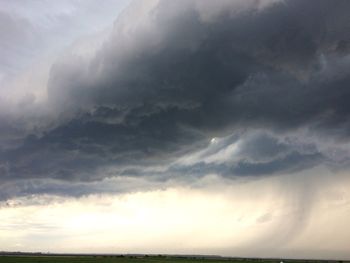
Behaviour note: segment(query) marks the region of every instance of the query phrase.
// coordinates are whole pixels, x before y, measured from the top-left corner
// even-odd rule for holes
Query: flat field
[[[23,255],[21,256],[0,256],[0,263],[86,263],[154,263],[198,263],[202,262],[209,263],[274,263],[278,263],[282,261],[280,260],[254,259],[232,259],[202,258],[167,256],[145,256],[141,257],[133,256],[112,256],[108,255],[88,256],[42,256]],[[283,260],[284,263],[297,263],[306,262],[310,263],[323,262],[325,261],[293,260]],[[339,262],[338,260],[333,262]]]

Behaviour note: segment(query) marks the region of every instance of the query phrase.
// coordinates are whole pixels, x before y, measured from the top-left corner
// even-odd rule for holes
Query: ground
[[[54,256],[32,255],[24,255],[18,256],[0,256],[0,263],[79,263],[93,263],[159,263],[163,262],[168,263],[197,263],[201,262],[212,263],[248,263],[252,262],[257,263],[268,263],[281,262],[281,260],[253,259],[227,259],[223,258],[221,259],[193,257],[157,256],[119,256],[115,255],[83,256]],[[322,261],[287,260],[283,260],[284,263],[291,262],[297,263],[306,262],[313,263]],[[336,262],[341,262],[339,261],[333,261]]]

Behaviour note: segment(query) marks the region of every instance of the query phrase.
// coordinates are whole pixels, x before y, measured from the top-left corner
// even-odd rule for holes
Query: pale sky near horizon
[[[0,251],[34,251],[68,253],[100,253],[209,254],[229,256],[350,259],[350,89],[350,37],[350,1],[342,0],[144,0],[64,0],[60,1],[0,0]]]

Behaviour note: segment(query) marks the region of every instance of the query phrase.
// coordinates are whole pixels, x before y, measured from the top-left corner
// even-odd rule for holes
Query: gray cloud
[[[88,66],[82,66],[80,61],[56,64],[53,69],[49,86],[49,95],[53,104],[60,108],[68,109],[91,110],[102,106],[121,107],[129,119],[133,118],[135,122],[161,111],[166,112],[169,107],[185,111],[184,116],[176,116],[176,122],[196,129],[216,132],[225,129],[232,129],[238,126],[269,127],[273,129],[296,128],[308,125],[325,130],[332,128],[342,131],[349,111],[345,102],[348,96],[346,87],[349,81],[346,71],[349,61],[347,57],[338,53],[337,45],[344,42],[344,24],[336,24],[333,20],[342,20],[344,10],[349,9],[349,3],[342,1],[332,7],[333,11],[322,15],[326,8],[330,8],[330,3],[323,0],[318,9],[303,1],[280,3],[258,12],[249,10],[233,16],[222,14],[215,21],[203,22],[198,11],[192,9],[166,16],[170,3],[162,0],[149,16],[152,23],[150,35],[154,38],[140,37],[140,31],[130,32],[127,36],[115,34],[98,55]],[[120,52],[127,43],[132,47],[125,54]],[[142,110],[142,116],[135,116],[136,111]],[[125,37],[141,42],[136,44]],[[310,25],[310,16],[314,19]]]
[[[348,141],[350,107],[348,103],[350,96],[348,89],[350,80],[346,70],[350,67],[348,30],[350,23],[348,19],[349,1],[302,1],[296,0],[276,2],[260,9],[253,0],[247,8],[236,9],[225,1],[216,4],[225,6],[207,20],[207,9],[198,8],[195,1],[170,1],[164,0],[151,7],[136,8],[135,4],[116,21],[112,35],[92,59],[88,61],[80,56],[65,56],[52,67],[48,87],[48,100],[51,112],[49,124],[35,130],[29,135],[8,147],[8,139],[1,139],[0,159],[1,181],[6,182],[33,179],[47,180],[54,179],[64,182],[94,182],[114,175],[145,176],[152,174],[164,179],[170,176],[202,176],[211,172],[230,177],[239,176],[254,176],[297,172],[322,164],[344,167],[320,147],[323,138],[334,144],[332,148],[338,148],[339,141]],[[233,143],[225,142],[216,150],[207,144],[212,137],[224,137],[231,134],[240,144],[240,157],[232,157],[220,163],[199,161],[191,164],[175,164],[177,159],[206,147],[213,152],[221,150]],[[295,137],[301,129],[308,135],[299,143],[279,140]],[[270,135],[248,136],[256,129],[268,130]],[[155,166],[164,166],[163,171],[149,173],[141,171]],[[4,124],[2,130],[8,131],[15,123],[11,126]],[[317,138],[311,143],[307,142],[307,136]],[[137,21],[133,12],[140,16]]]
[[[232,137],[219,144],[221,145],[214,152],[210,149],[218,146],[211,147],[190,163],[176,163],[169,168],[168,172],[177,174],[177,176],[186,175],[194,175],[201,176],[209,174],[218,174],[226,177],[245,176],[253,176],[296,173],[306,169],[312,168],[327,161],[332,162],[331,158],[317,148],[316,145],[304,142],[287,141],[290,138],[279,138],[274,135],[263,132],[256,132],[240,136],[238,142],[237,149],[228,153],[223,153],[228,148],[238,141],[232,141]],[[219,154],[219,158],[214,156]]]
[[[28,49],[32,49],[33,53],[35,49],[35,40],[36,36],[33,29],[32,25],[24,18],[11,15],[0,10],[0,35],[2,36],[0,42],[1,55],[2,61],[0,65],[0,71],[7,71],[12,72],[17,70],[16,65],[16,60],[20,60],[25,59],[28,54]],[[23,48],[26,44],[27,48]]]

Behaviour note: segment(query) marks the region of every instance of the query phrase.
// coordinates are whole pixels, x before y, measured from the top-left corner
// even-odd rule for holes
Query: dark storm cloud
[[[94,181],[115,175],[148,176],[142,169],[158,165],[169,165],[179,157],[207,146],[211,137],[220,137],[235,133],[237,141],[243,133],[259,128],[286,135],[299,129],[305,129],[319,136],[329,135],[333,138],[347,141],[349,136],[350,95],[348,70],[350,62],[349,52],[350,2],[340,0],[302,1],[296,0],[276,2],[260,10],[253,4],[248,8],[232,14],[231,9],[225,8],[210,19],[203,19],[203,10],[199,10],[192,1],[164,1],[159,2],[151,11],[141,16],[139,24],[127,15],[116,21],[115,28],[110,38],[92,60],[88,62],[79,56],[64,57],[52,67],[48,87],[49,102],[56,113],[51,128],[25,138],[20,146],[0,151],[2,176],[0,180],[6,182],[36,178],[53,178],[64,181]],[[263,175],[294,172],[313,167],[330,159],[320,150],[307,152],[296,149],[290,144],[276,142],[274,138],[266,137],[258,140],[246,141],[241,146],[241,159],[219,163],[206,163],[199,161],[195,164],[167,167],[163,175],[199,174],[218,173],[226,176]],[[129,18],[132,26],[126,26]]]
[[[346,102],[349,96],[348,90],[349,78],[346,70],[349,65],[349,58],[339,52],[338,47],[347,41],[347,31],[350,23],[346,12],[350,7],[347,1],[298,1],[287,1],[275,4],[261,11],[246,11],[232,17],[223,13],[216,20],[209,22],[202,21],[197,11],[190,9],[167,16],[175,4],[168,1],[161,1],[151,15],[153,38],[139,37],[140,32],[112,36],[109,42],[88,67],[77,61],[55,65],[52,71],[49,89],[51,101],[59,107],[85,110],[105,106],[117,106],[122,108],[135,123],[150,115],[157,115],[159,110],[175,107],[186,112],[175,119],[178,123],[201,130],[218,131],[240,124],[244,125],[277,128],[296,128],[304,125],[314,124],[325,129],[329,127],[342,128],[349,112]],[[133,46],[125,54],[120,51],[127,44]],[[125,37],[134,37],[138,44],[128,42]],[[337,72],[333,73],[333,67],[337,67]]]
[[[0,157],[6,165],[6,173],[1,177],[8,180],[22,178],[32,178],[45,177],[69,180],[81,180],[86,181],[100,179],[96,169],[104,167],[111,165],[122,167],[126,165],[140,165],[147,162],[151,164],[160,158],[165,158],[170,154],[180,150],[178,145],[189,144],[194,140],[199,140],[199,135],[190,130],[176,128],[176,117],[185,114],[177,109],[169,109],[152,114],[147,117],[143,116],[141,121],[136,118],[128,123],[107,123],[99,120],[107,118],[111,110],[100,109],[95,113],[87,114],[58,127],[39,137],[33,136],[28,136],[20,147],[0,152]],[[102,178],[108,175],[103,173]],[[159,125],[157,128],[152,125]]]

